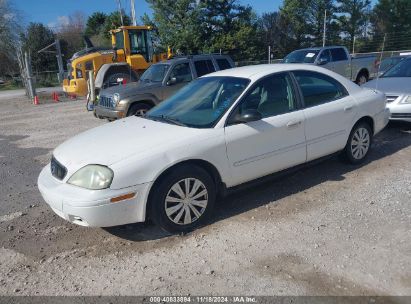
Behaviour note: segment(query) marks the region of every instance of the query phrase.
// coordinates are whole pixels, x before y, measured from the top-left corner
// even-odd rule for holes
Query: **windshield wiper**
[[[159,116],[148,116],[144,117],[147,118],[155,120],[159,119],[168,123],[174,124],[175,125],[182,126],[186,127],[187,125],[183,123],[179,120],[175,118],[170,117],[165,115],[161,115]]]

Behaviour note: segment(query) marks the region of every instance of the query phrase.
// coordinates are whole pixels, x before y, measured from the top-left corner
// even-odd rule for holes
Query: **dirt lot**
[[[36,187],[37,177],[42,167],[49,161],[53,149],[66,139],[82,131],[104,123],[86,112],[84,102],[79,101],[33,106],[22,98],[0,99],[0,295],[238,295],[411,295],[411,124],[392,124],[375,139],[374,149],[367,163],[360,167],[348,166],[333,158],[290,175],[236,193],[218,202],[212,224],[186,236],[168,236],[150,224],[138,224],[106,229],[92,229],[72,225],[56,216],[43,201]]]

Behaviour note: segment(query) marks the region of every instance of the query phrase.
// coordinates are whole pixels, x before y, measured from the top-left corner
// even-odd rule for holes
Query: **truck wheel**
[[[116,74],[109,75],[103,84],[103,88],[107,88],[113,86],[121,84],[124,80],[127,82],[127,83],[136,81],[138,79],[132,75],[124,73],[114,73]]]
[[[360,85],[360,86],[366,83],[367,81],[368,83],[369,78],[367,73],[363,72],[359,73],[359,74],[356,79],[356,84]]]
[[[130,116],[140,116],[138,117],[144,116],[146,112],[152,108],[151,106],[145,103],[136,103],[132,104],[127,113],[127,117]]]

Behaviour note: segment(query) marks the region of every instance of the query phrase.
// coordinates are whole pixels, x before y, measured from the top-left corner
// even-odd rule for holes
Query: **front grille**
[[[60,180],[63,180],[67,173],[67,169],[54,158],[54,155],[51,160],[51,162],[50,166],[52,175],[56,178]]]
[[[411,113],[392,113],[391,116],[393,118],[411,118]]]
[[[390,103],[395,101],[399,96],[391,95],[386,95],[387,103]]]
[[[112,108],[113,106],[112,97],[108,97],[100,95],[99,100],[99,104],[100,106],[108,108]]]

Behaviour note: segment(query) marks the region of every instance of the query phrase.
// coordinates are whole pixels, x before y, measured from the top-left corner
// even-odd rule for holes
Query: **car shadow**
[[[279,174],[275,174],[237,188],[234,192],[225,197],[218,199],[211,219],[207,225],[221,221],[245,213],[249,211],[282,199],[291,195],[302,192],[328,181],[341,181],[345,179],[344,175],[367,165],[373,162],[389,156],[411,145],[411,123],[399,122],[390,122],[386,129],[375,137],[373,144],[373,149],[365,162],[360,165],[352,165],[344,163],[335,155],[320,161],[314,161],[297,170],[289,171]],[[104,228],[107,232],[118,237],[131,241],[143,241],[161,239],[171,235],[149,222],[108,228]],[[283,213],[278,216],[286,216]]]

